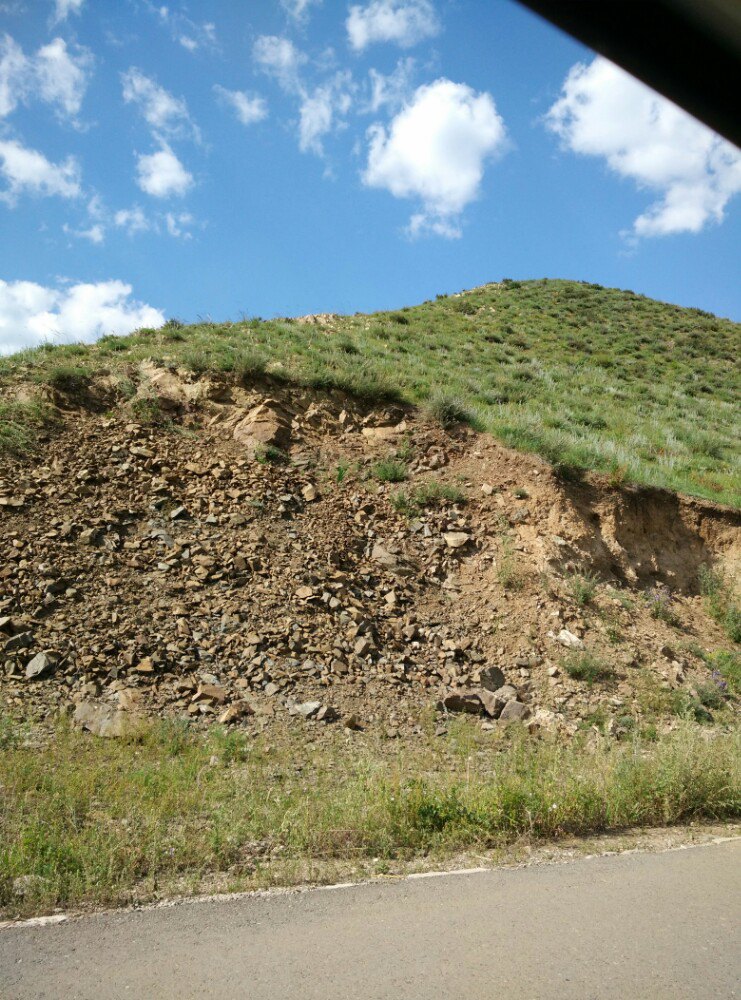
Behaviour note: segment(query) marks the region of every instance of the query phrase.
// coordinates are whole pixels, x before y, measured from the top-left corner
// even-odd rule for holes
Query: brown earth
[[[473,711],[489,727],[519,717],[531,728],[571,733],[598,713],[611,732],[628,718],[649,717],[671,689],[693,690],[710,675],[697,651],[728,647],[728,640],[706,611],[696,585],[700,565],[716,566],[733,579],[741,565],[741,513],[661,491],[611,485],[599,477],[568,481],[539,459],[509,450],[465,426],[444,430],[407,406],[363,406],[336,391],[325,395],[266,381],[251,387],[145,365],[135,375],[137,396],[125,402],[115,376],[99,377],[80,400],[51,393],[61,425],[32,458],[4,460],[0,479],[0,710],[42,721],[64,712],[98,735],[118,735],[139,717],[158,714],[262,728],[281,718],[381,728],[390,736],[414,734],[425,711]],[[400,511],[393,496],[432,481],[461,490],[465,503],[433,498],[432,506]],[[611,676],[591,686],[566,675],[563,657],[583,647],[609,665]],[[378,483],[373,464],[400,453],[410,472],[406,484]],[[595,574],[599,581],[593,598],[581,607],[573,595],[574,574]],[[656,600],[671,608],[672,623],[651,616]]]

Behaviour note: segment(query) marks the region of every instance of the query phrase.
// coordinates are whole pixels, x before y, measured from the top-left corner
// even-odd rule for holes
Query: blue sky
[[[504,277],[567,277],[617,286],[741,319],[740,236],[741,155],[676,108],[509,0],[204,0],[162,4],[143,0],[0,0],[0,348],[6,351],[47,339],[69,341],[161,322],[164,317],[221,319],[392,308]]]

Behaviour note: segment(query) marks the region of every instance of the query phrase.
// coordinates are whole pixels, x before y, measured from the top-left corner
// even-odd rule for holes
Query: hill
[[[119,373],[118,396],[136,392],[136,365],[145,359],[199,373],[226,372],[249,378],[266,372],[275,380],[315,388],[340,388],[364,399],[394,399],[424,404],[443,416],[463,417],[510,447],[539,454],[566,472],[594,469],[608,474],[614,482],[638,482],[741,507],[738,352],[741,345],[741,326],[701,311],[661,303],[629,292],[562,280],[504,281],[414,306],[377,314],[184,325],[172,320],[160,331],[143,330],[129,337],[106,337],[93,346],[69,345],[48,346],[0,361],[0,384],[6,397],[0,409],[0,442],[11,451],[26,448],[49,415],[33,397],[33,385],[83,393],[91,376],[100,371]]]
[[[733,501],[732,325],[677,309],[670,348],[670,307],[567,282],[495,285],[390,314],[167,327],[85,346],[58,346],[7,359],[2,366],[5,451],[0,469],[0,914],[34,913],[69,905],[134,901],[169,892],[352,877],[454,852],[646,824],[732,819],[739,811],[738,707],[741,690],[741,619],[736,584],[741,566],[741,510],[628,480],[682,483]],[[698,362],[716,396],[693,391],[690,345],[714,345]],[[674,446],[675,465],[637,455],[649,437]],[[657,383],[658,371],[675,378],[675,390]],[[605,317],[614,302],[611,341]]]

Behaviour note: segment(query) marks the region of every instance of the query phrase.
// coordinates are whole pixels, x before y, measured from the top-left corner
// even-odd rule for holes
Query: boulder
[[[92,702],[80,702],[76,707],[73,717],[73,722],[94,735],[105,738],[121,738],[131,726],[131,717],[124,712],[105,705],[99,705]]]

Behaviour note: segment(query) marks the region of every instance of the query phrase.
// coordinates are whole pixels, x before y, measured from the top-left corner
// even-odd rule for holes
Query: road
[[[741,892],[741,840],[656,854],[634,854],[577,860],[560,864],[402,880],[326,890],[194,902],[163,908],[93,915],[47,927],[16,926],[0,930],[0,996],[3,1000],[155,998],[159,1000],[202,998],[390,1000],[572,1000],[668,1000],[735,997],[740,995],[741,955],[738,938]]]

